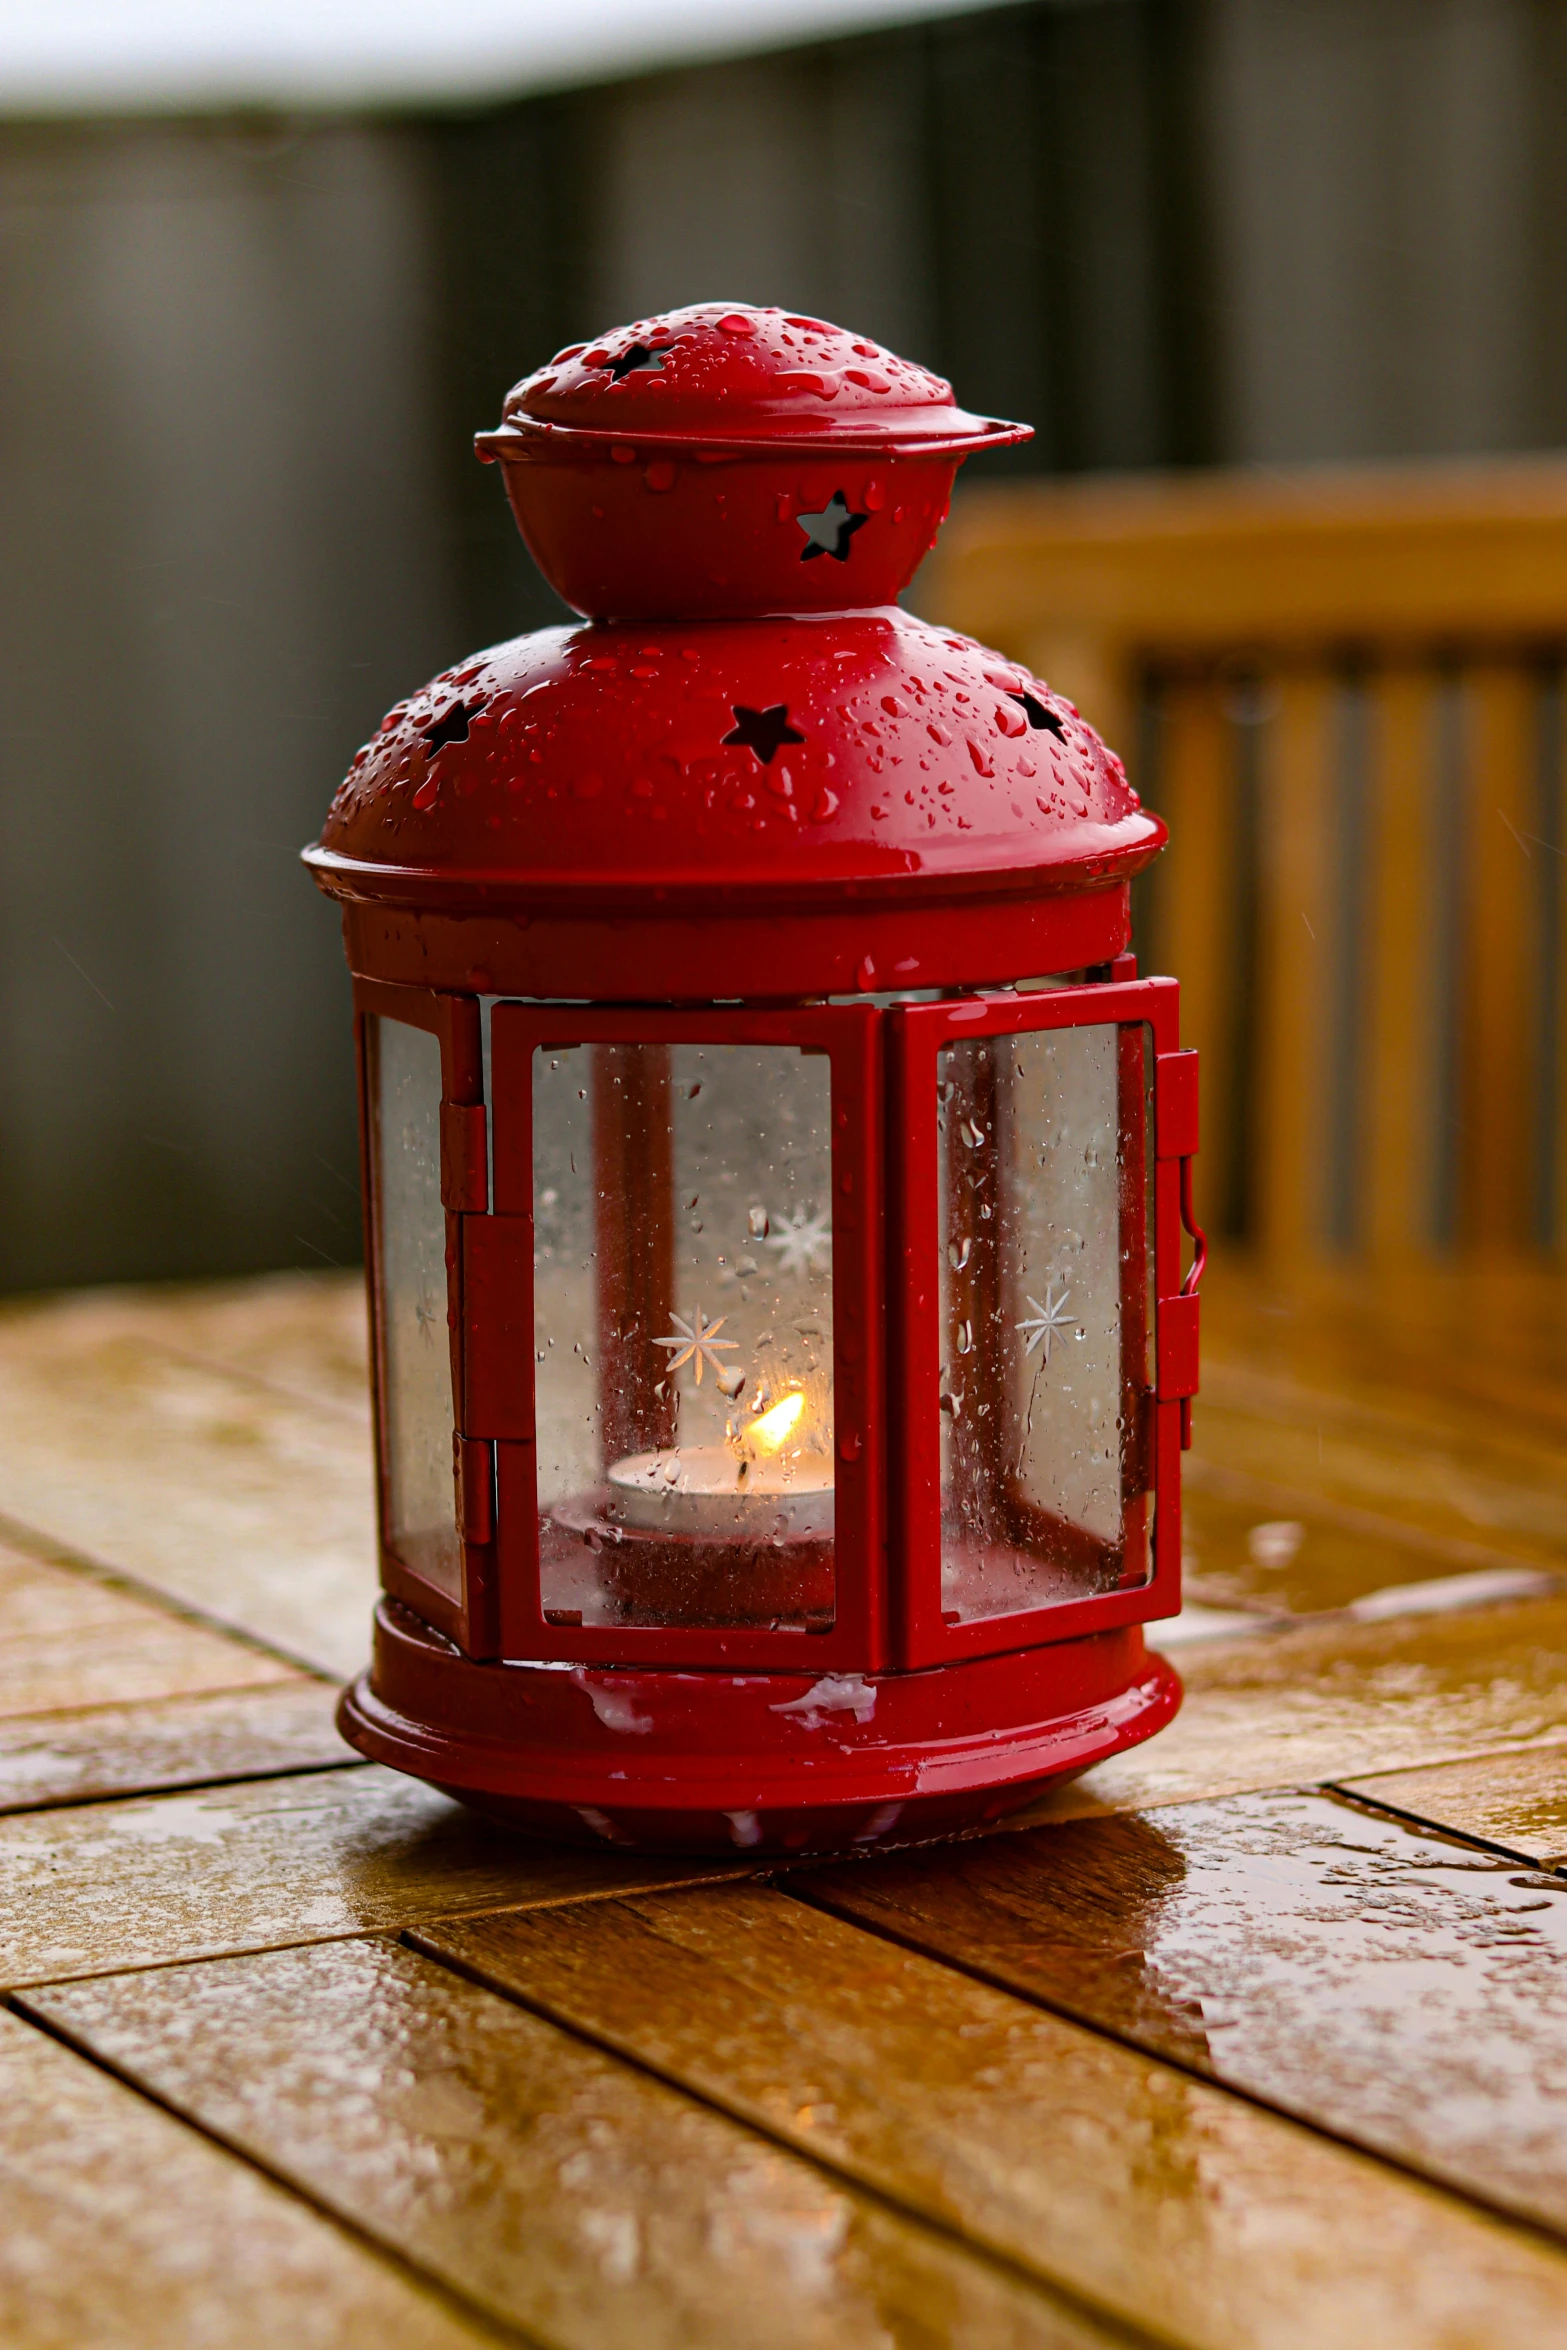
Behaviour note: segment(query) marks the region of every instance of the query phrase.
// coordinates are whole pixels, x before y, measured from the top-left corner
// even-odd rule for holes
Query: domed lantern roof
[[[842,331],[779,311],[710,304],[643,322],[564,353],[509,394],[502,427],[478,445],[502,463],[519,521],[547,575],[593,622],[526,635],[466,661],[393,710],[353,763],[310,859],[322,886],[356,906],[493,918],[479,976],[536,992],[540,955],[569,993],[624,992],[623,974],[601,983],[581,923],[650,924],[649,991],[687,996],[933,986],[1106,960],[1125,940],[1125,882],[1163,845],[1164,826],[1141,807],[1120,763],[1075,710],[1021,666],[899,610],[893,601],[931,542],[962,456],[1027,429],[966,415],[942,380]],[[767,980],[752,979],[736,924],[793,914],[808,922],[774,938]],[[471,939],[456,960],[426,965],[437,984],[469,984]],[[820,928],[848,902],[858,909],[855,932]],[[453,943],[436,918],[423,951]]]

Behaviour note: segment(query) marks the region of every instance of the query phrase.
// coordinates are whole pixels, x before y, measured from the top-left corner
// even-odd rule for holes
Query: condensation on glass
[[[964,1040],[938,1055],[941,1310],[942,1608],[951,1622],[990,1618],[1144,1584],[1151,1574],[1149,1113],[1151,1056],[1143,1027],[1099,1025]]]
[[[453,1468],[454,1422],[440,1154],[441,1054],[436,1036],[396,1020],[372,1017],[368,1024],[374,1121],[374,1167],[380,1338],[386,1436],[386,1539],[405,1566],[454,1600],[462,1595],[462,1563]]]
[[[830,1061],[793,1047],[636,1043],[540,1048],[534,1055],[535,1371],[542,1603],[549,1621],[827,1630],[835,1613]]]

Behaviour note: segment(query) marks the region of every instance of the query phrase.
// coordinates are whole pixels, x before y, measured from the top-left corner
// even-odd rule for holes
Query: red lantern
[[[962,413],[945,383],[838,329],[778,312],[705,305],[569,350],[517,388],[480,454],[498,461],[528,545],[589,624],[542,631],[476,656],[394,709],[355,761],[308,861],[342,907],[360,1022],[384,1580],[372,1667],[343,1700],[352,1743],[493,1813],[555,1834],[676,1848],[816,1849],[953,1832],[1148,1735],[1172,1715],[1179,1684],[1140,1630],[1179,1605],[1179,1451],[1196,1372],[1196,1296],[1180,1292],[1182,1193],[1196,1139],[1194,1055],[1178,1052],[1176,984],[1134,974],[1127,884],[1165,838],[1091,728],[1019,665],[896,609],[968,453],[1026,433]]]

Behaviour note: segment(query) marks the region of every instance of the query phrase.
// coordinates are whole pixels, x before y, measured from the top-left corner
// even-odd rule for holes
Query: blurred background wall
[[[0,123],[0,1287],[201,1274],[354,1259],[356,1167],[347,996],[333,917],[295,863],[353,749],[389,702],[446,660],[555,612],[469,443],[513,379],[560,344],[646,310],[719,294],[835,315],[952,374],[968,404],[1035,420],[1039,440],[1000,463],[1053,473],[1547,449],[1567,438],[1567,0],[1035,0],[1032,4],[480,106]]]

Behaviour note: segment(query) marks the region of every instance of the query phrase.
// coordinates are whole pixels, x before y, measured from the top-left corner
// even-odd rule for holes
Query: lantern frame
[[[1024,994],[979,993],[936,1003],[889,1007],[889,1112],[904,1143],[891,1195],[892,1261],[903,1265],[889,1355],[898,1368],[891,1394],[902,1435],[902,1462],[892,1483],[895,1555],[900,1571],[898,1666],[912,1670],[1046,1644],[1172,1615],[1179,1611],[1181,1558],[1179,1456],[1183,1440],[1181,1396],[1192,1393],[1196,1368],[1167,1334],[1196,1301],[1181,1299],[1181,1196],[1178,1158],[1161,1155],[1160,1092],[1184,1085],[1197,1055],[1178,1050],[1178,984],[1171,979],[1127,977]],[[1039,1034],[1110,1025],[1151,1030],[1154,1046],[1151,1298],[1155,1327],[1149,1491],[1155,1502],[1148,1577],[1123,1591],[1048,1602],[968,1622],[950,1622],[943,1614],[940,1578],[942,1546],[938,1382],[941,1355],[939,1161],[936,1061],[941,1048],[972,1037]],[[1185,1142],[1166,1112],[1165,1137]],[[1187,1065],[1176,1078],[1166,1071],[1172,1060]],[[1114,968],[1136,967],[1128,954]]]
[[[492,999],[487,1074],[480,998],[356,978],[362,1139],[367,1171],[378,1166],[372,1016],[435,1035],[441,1052],[441,1172],[453,1408],[454,1509],[461,1542],[462,1596],[442,1592],[400,1557],[392,1534],[379,1179],[369,1181],[369,1285],[383,1588],[473,1659],[700,1671],[726,1667],[773,1674],[908,1671],[1035,1648],[1174,1615],[1180,1604],[1180,1452],[1195,1374],[1195,1301],[1181,1290],[1182,1175],[1195,1148],[1195,1053],[1178,1049],[1178,984],[1136,977],[1128,954],[1111,966],[1116,975],[1032,992],[970,992],[936,1001],[672,1010]],[[829,1060],[833,1219],[834,1621],[824,1629],[552,1622],[542,1605],[535,1418],[533,1064],[536,1051],[595,1044],[754,1045],[818,1052]],[[958,1039],[1106,1027],[1149,1031],[1153,1044],[1150,1307],[1155,1331],[1149,1485],[1154,1507],[1148,1578],[1124,1590],[1040,1603],[965,1623],[943,1617],[937,1379],[941,1350],[936,1055]]]
[[[462,1410],[464,1363],[461,1279],[463,1225],[489,1205],[481,1006],[477,998],[356,978],[353,985],[361,1147],[367,1222],[366,1257],[375,1442],[378,1543],[383,1588],[475,1659],[499,1656],[493,1502],[486,1459],[463,1447]],[[435,1036],[441,1054],[440,1147],[453,1416],[454,1512],[462,1550],[462,1597],[454,1598],[411,1568],[394,1547],[390,1513],[391,1475],[385,1328],[382,1306],[382,1206],[376,1170],[378,1105],[369,1019],[393,1020]]]
[[[884,1668],[888,1658],[882,1333],[884,1325],[882,1185],[883,1094],[879,1012],[869,1005],[820,1005],[788,1010],[716,1009],[702,1013],[497,1003],[490,1016],[495,1216],[515,1228],[505,1235],[471,1235],[464,1295],[474,1301],[465,1402],[472,1431],[497,1438],[499,1590],[503,1654],[540,1659],[691,1667],[740,1666],[777,1672]],[[831,1071],[835,1504],[835,1602],[833,1626],[824,1630],[556,1624],[545,1618],[541,1602],[536,1469],[530,1378],[525,1428],[517,1395],[506,1399],[507,1429],[495,1426],[486,1391],[500,1282],[527,1330],[526,1366],[533,1368],[533,1261],[532,1056],[545,1047],[614,1043],[790,1046],[826,1055]],[[475,1239],[494,1256],[480,1269],[471,1250]],[[844,1576],[843,1557],[864,1561],[864,1574]]]

